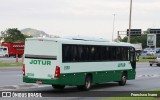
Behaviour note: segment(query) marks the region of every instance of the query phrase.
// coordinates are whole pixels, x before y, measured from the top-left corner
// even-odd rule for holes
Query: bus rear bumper
[[[46,79],[36,78],[32,78],[24,76],[23,77],[23,82],[28,83],[32,83],[45,84],[60,84],[65,85],[61,83],[63,83],[63,81],[62,80],[57,78],[51,79]]]

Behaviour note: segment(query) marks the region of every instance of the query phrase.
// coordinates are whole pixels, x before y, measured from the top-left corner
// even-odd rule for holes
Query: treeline
[[[33,36],[28,36],[21,33],[21,31],[16,28],[10,28],[4,31],[1,31],[1,37],[2,35],[1,40],[3,36],[5,42],[25,42],[25,39],[28,38],[32,37]]]
[[[149,33],[148,29],[146,32],[145,30],[141,36],[131,36],[130,41],[132,43],[142,43],[142,47],[144,48],[148,47],[147,44],[147,34],[149,34]],[[159,47],[160,47],[160,34],[157,34],[157,39],[156,46]],[[122,39],[118,39],[122,42],[127,42],[128,37],[127,36]]]

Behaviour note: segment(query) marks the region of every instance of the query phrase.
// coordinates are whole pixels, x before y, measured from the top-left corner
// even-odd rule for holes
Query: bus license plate
[[[37,84],[42,84],[42,81],[36,81]]]

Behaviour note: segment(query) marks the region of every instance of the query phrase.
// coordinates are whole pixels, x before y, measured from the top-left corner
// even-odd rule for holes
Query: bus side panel
[[[104,71],[100,72],[97,72],[93,73],[93,81],[94,85],[96,83],[101,83],[115,81],[119,81],[121,77],[122,73],[122,71]]]
[[[136,72],[134,68],[133,70],[129,70],[128,73],[128,78],[126,79],[130,80],[135,79],[136,75]]]
[[[89,72],[73,73],[69,73],[61,74],[60,78],[54,79],[45,79],[27,78],[23,77],[26,82],[30,83],[34,83],[38,80],[41,80],[43,84],[51,84],[66,85],[84,85],[86,75],[89,74],[91,74],[93,79],[92,82],[93,84],[100,83],[111,82],[116,81],[120,81],[121,77],[123,73],[122,69],[121,71],[109,71],[93,72]],[[133,70],[128,70],[127,72],[129,81],[131,79],[135,79],[135,71]]]
[[[86,77],[85,73],[70,73],[66,74],[63,74],[61,75],[61,79],[64,81],[59,84],[68,85],[83,85],[85,80],[85,75]]]
[[[82,73],[91,74],[92,76],[92,80],[93,84],[97,83],[101,83],[115,81],[120,81],[122,75],[124,71],[128,73],[126,74],[129,74],[128,78],[130,79],[134,79],[135,75],[136,74],[132,75],[133,73],[129,70],[133,70],[129,62],[130,61],[123,61],[123,62],[118,61],[113,63],[111,62],[87,62],[83,63],[79,62],[73,63],[75,62],[71,63],[62,63],[61,68],[63,73],[67,74],[71,73],[79,74],[77,73]],[[81,76],[80,80],[85,80],[85,79],[84,75],[83,77]],[[73,76],[69,76],[72,77],[74,80],[74,75],[74,74],[69,74],[72,75],[73,75]],[[77,80],[76,78],[75,76],[75,80]],[[80,77],[79,75],[78,79]],[[72,84],[71,81],[70,83]]]
[[[29,83],[36,83],[37,80],[39,80],[44,84],[48,84],[63,85],[72,85],[70,86],[74,85],[72,86],[77,85],[84,85],[85,78],[85,74],[83,73],[77,73],[79,74],[75,73],[77,74],[73,73],[69,73],[71,74],[61,74],[61,77],[59,78],[50,79],[38,78],[33,78],[24,76],[23,79],[24,82]]]

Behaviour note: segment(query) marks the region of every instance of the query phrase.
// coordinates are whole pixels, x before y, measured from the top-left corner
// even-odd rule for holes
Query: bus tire
[[[91,75],[87,75],[85,79],[85,81],[84,85],[81,85],[77,86],[77,89],[86,91],[90,90],[92,81],[92,79]]]
[[[121,81],[120,79],[119,84],[121,86],[124,86],[126,84],[127,78],[127,74],[125,73],[123,73],[121,77]]]
[[[91,86],[92,80],[91,75],[87,75],[85,81],[85,85],[84,83],[83,89],[87,91],[88,90],[92,87]]]
[[[149,65],[152,66],[152,64]]]
[[[52,87],[55,89],[59,90],[63,90],[65,87],[65,85],[53,85],[52,83]]]

